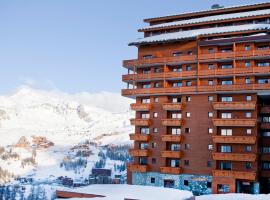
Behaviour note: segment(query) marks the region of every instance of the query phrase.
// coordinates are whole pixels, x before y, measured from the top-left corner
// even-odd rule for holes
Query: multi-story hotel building
[[[270,189],[270,2],[251,5],[238,6],[171,15],[160,17],[144,19],[150,25],[138,31],[143,32],[145,37],[129,44],[138,48],[138,59],[124,61],[123,66],[127,69],[128,73],[122,77],[128,88],[121,91],[123,96],[136,99],[136,103],[132,104],[130,108],[136,111],[136,116],[131,120],[131,124],[135,126],[135,132],[130,135],[130,139],[134,141],[134,147],[130,151],[130,155],[134,157],[134,162],[128,165],[128,183],[133,184],[172,187],[185,190],[190,190],[197,194],[237,192],[252,193],[268,193]]]

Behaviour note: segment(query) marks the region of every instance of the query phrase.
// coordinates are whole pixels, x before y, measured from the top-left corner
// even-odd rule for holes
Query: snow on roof
[[[265,30],[270,29],[270,24],[249,24],[245,25],[229,26],[212,28],[200,29],[185,31],[183,31],[172,33],[163,34],[144,38],[139,39],[135,42],[131,42],[129,45],[137,45],[151,43],[161,42],[170,41],[174,41],[184,39],[195,38],[198,36],[215,34],[226,33],[242,31],[255,30]]]
[[[169,17],[179,16],[182,15],[193,14],[205,12],[209,12],[219,10],[223,10],[236,8],[240,8],[244,7],[260,5],[268,4],[270,3],[269,1],[267,2],[263,2],[251,4],[247,4],[231,6],[225,7],[214,9],[209,9],[197,11],[193,11],[180,13],[168,15],[157,17],[148,18],[143,21],[147,21],[157,19]]]
[[[270,195],[268,194],[253,195],[249,194],[214,194],[210,195],[204,195],[196,197],[196,200],[229,200],[261,200],[265,200],[270,199]]]
[[[157,187],[147,186],[125,185],[113,185],[107,184],[109,185],[91,185],[86,187],[75,189],[60,188],[62,192],[63,191],[70,191],[78,193],[90,194],[103,195],[107,197],[103,198],[96,198],[94,199],[109,200],[116,200],[128,198],[130,199],[153,200],[161,199],[172,200],[182,200],[187,199],[192,197],[194,195],[190,192],[176,189]]]
[[[188,24],[192,24],[204,22],[215,21],[229,19],[234,19],[248,17],[265,15],[270,14],[270,9],[264,9],[266,10],[261,10],[245,12],[241,12],[230,14],[217,15],[213,16],[197,18],[188,20],[184,20],[173,22],[160,24],[146,27],[141,29],[141,30],[145,30],[155,28],[171,27],[176,26]]]

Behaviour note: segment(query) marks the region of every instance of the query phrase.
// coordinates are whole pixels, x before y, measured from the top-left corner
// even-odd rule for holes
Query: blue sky
[[[263,2],[254,0],[213,0],[119,0],[0,0],[0,66],[1,70],[0,75],[0,94],[6,94],[11,92],[22,85],[30,85],[36,88],[45,89],[58,89],[66,92],[73,93],[85,91],[90,92],[106,91],[119,92],[124,85],[121,81],[121,75],[127,72],[121,66],[122,60],[136,58],[136,48],[127,46],[128,42],[142,36],[136,29],[144,26],[143,19],[146,18],[195,10],[208,9],[212,4],[217,3],[227,6],[233,5]]]

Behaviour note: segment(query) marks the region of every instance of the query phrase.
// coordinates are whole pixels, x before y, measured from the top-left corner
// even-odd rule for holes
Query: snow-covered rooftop
[[[208,22],[213,21],[233,19],[250,17],[255,16],[269,15],[270,13],[270,9],[266,9],[262,10],[253,11],[245,12],[241,12],[230,14],[215,15],[215,16],[204,17],[186,20],[184,20],[173,22],[160,24],[156,25],[148,26],[144,28],[140,29],[142,30],[145,30],[155,28],[171,27],[176,26],[190,24],[194,24],[204,22]]]
[[[231,6],[225,7],[214,9],[209,9],[197,11],[192,11],[180,13],[173,14],[167,15],[156,17],[149,18],[145,19],[145,21],[149,21],[150,20],[163,18],[170,17],[185,15],[190,14],[194,14],[198,13],[209,12],[219,10],[226,10],[228,9],[239,8],[253,6],[268,4],[270,3],[269,1],[264,2],[250,4],[246,4]]]
[[[175,41],[183,39],[189,39],[194,38],[199,36],[215,34],[228,33],[241,31],[258,30],[266,30],[270,29],[270,24],[249,24],[245,25],[229,26],[212,28],[200,29],[185,31],[183,31],[172,33],[163,34],[144,38],[139,39],[134,42],[132,42],[128,45],[137,45],[151,43],[162,42],[171,41]]]

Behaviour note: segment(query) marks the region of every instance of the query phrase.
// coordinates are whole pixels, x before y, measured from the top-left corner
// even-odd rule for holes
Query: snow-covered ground
[[[222,194],[218,195],[207,195],[196,197],[196,200],[270,200],[270,195],[258,195],[240,194]]]

